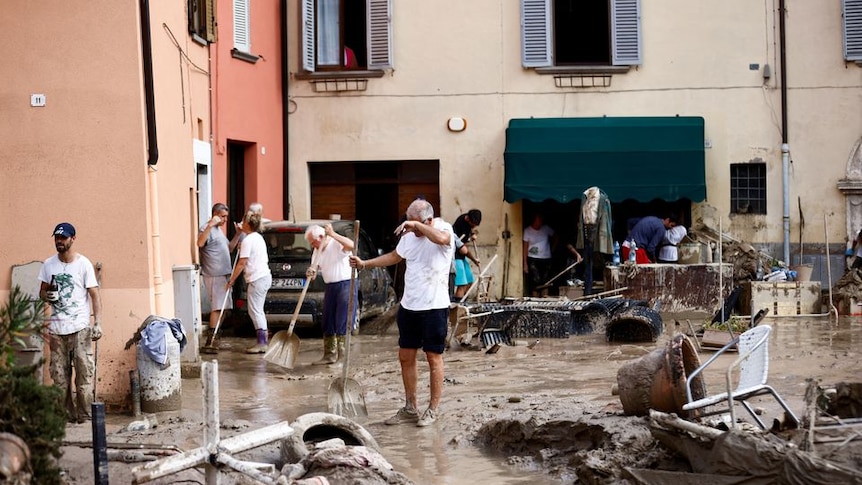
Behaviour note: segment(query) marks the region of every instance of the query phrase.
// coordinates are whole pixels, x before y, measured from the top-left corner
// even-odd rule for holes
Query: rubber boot
[[[265,353],[268,349],[268,341],[267,330],[263,329],[257,329],[257,344],[245,350],[247,354],[261,354]]]
[[[336,341],[337,357],[337,361],[343,361],[345,357],[345,348],[346,336],[335,336]]]
[[[337,344],[335,336],[324,336],[323,342],[324,352],[323,357],[319,360],[312,363],[314,365],[326,365],[335,363],[337,360]]]

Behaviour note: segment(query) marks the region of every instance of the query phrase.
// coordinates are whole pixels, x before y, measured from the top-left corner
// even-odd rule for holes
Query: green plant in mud
[[[726,322],[713,322],[709,320],[705,321],[702,328],[705,330],[727,331],[729,326],[730,330],[735,333],[742,333],[749,329],[749,322],[747,318],[733,314]]]
[[[60,443],[65,435],[66,413],[62,400],[62,391],[56,387],[43,385],[36,379],[33,366],[19,367],[15,365],[15,349],[23,347],[25,337],[42,333],[45,306],[43,301],[31,301],[28,295],[15,286],[10,293],[8,300],[0,310],[0,431],[15,434],[25,441],[30,450],[33,483],[56,485],[62,484],[58,462],[60,455]]]

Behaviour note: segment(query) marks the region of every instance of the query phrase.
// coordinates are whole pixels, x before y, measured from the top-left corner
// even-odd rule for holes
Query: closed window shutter
[[[551,50],[551,0],[521,0],[522,67],[547,67],[552,65]]]
[[[613,65],[642,65],[640,10],[639,0],[611,0],[612,49]]]
[[[250,53],[250,40],[249,17],[249,0],[233,0],[234,20],[234,48],[241,52]]]
[[[392,68],[391,29],[391,0],[367,0],[367,34],[369,59],[368,66],[369,69],[379,70]]]
[[[204,27],[206,40],[210,42],[217,42],[216,13],[215,0],[205,0],[205,25]]]
[[[315,27],[314,4],[314,0],[302,0],[302,65],[304,70],[308,72],[315,72]]]
[[[843,0],[843,18],[844,36],[843,40],[844,46],[844,58],[849,61],[862,62],[862,0]]]

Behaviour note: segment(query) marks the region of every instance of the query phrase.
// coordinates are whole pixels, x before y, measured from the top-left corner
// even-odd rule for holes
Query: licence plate
[[[304,278],[277,278],[273,280],[272,288],[277,289],[300,289],[303,287],[305,280]]]

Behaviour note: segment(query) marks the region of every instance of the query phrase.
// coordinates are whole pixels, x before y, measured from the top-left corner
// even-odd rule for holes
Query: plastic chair
[[[700,417],[728,412],[721,408],[709,412],[704,409],[726,401],[728,405],[732,426],[735,422],[734,409],[734,401],[738,401],[749,413],[763,430],[768,429],[746,400],[764,394],[771,394],[786,412],[788,417],[798,426],[799,420],[786,403],[771,386],[767,385],[768,371],[768,346],[771,329],[770,325],[760,325],[748,330],[727,344],[688,376],[686,384],[687,404],[683,405],[683,410],[701,410]],[[719,394],[707,396],[701,399],[693,400],[692,395],[691,384],[698,375],[721,355],[738,344],[739,357],[726,369],[726,377],[727,391]],[[732,377],[736,368],[738,368],[738,383],[735,389],[732,388]]]

